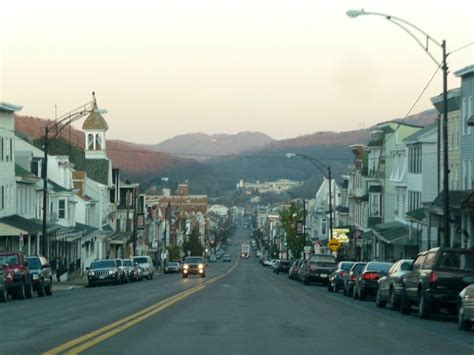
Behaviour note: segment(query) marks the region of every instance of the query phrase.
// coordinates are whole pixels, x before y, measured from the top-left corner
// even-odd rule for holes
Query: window
[[[59,200],[58,207],[58,218],[63,219],[66,217],[66,212],[65,208],[66,202],[65,200]]]
[[[96,143],[95,150],[102,150],[102,142],[101,142],[102,140],[100,134],[96,134]]]
[[[11,143],[10,139],[6,138],[5,141],[5,161],[11,161],[11,156],[10,141]]]
[[[462,130],[462,134],[465,135],[467,134],[467,119],[468,115],[467,108],[467,98],[463,98],[462,101],[461,115],[462,119],[461,118]]]
[[[411,191],[409,191],[408,194],[409,202],[408,200],[409,206],[408,205],[409,211],[412,211],[417,209],[421,207],[421,192]]]
[[[94,135],[92,134],[88,134],[88,140],[87,138],[88,144],[88,150],[94,150]]]
[[[327,234],[327,221],[326,219],[322,219],[321,226],[321,235],[324,236]]]
[[[421,174],[422,172],[422,149],[421,145],[411,145],[409,149],[408,160],[409,158],[409,173],[417,174]]]
[[[1,194],[0,199],[1,197],[0,204],[0,209],[4,209],[5,207],[5,199],[4,195],[5,189],[3,185],[1,188]]]
[[[413,271],[421,270],[420,269],[422,264],[425,258],[425,255],[422,255],[418,257],[417,258],[413,264]]]
[[[0,161],[4,161],[4,139],[2,136],[0,139]]]
[[[38,167],[39,162],[37,161],[33,161],[31,164],[31,171],[34,175],[39,176],[38,173],[39,175],[39,165]]]
[[[432,252],[434,253],[428,253],[423,264],[423,269],[431,269],[433,268],[436,257],[436,253]]]
[[[372,193],[369,195],[370,203],[370,216],[373,217],[377,217],[381,216],[381,194],[377,193]]]

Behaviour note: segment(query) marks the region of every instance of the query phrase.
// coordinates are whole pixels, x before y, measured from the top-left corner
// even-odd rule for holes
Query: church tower
[[[86,159],[107,159],[106,148],[106,140],[105,133],[109,128],[107,123],[100,113],[98,109],[96,100],[95,93],[93,93],[93,110],[84,122],[82,128],[85,133],[85,155]]]

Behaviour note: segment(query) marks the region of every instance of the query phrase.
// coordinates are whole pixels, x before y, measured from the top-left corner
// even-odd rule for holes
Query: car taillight
[[[340,274],[338,275],[342,277],[345,276],[346,272],[345,274],[345,271],[341,271],[337,274]]]
[[[307,267],[307,271],[313,271],[311,267],[311,266],[308,265]]]
[[[437,275],[433,272],[431,272],[429,278],[429,282],[432,283],[436,282],[437,280]]]
[[[379,277],[378,273],[374,272],[363,273],[362,278],[364,280],[377,280]]]
[[[356,274],[352,274],[351,276],[351,280],[354,281],[356,280],[357,276]]]

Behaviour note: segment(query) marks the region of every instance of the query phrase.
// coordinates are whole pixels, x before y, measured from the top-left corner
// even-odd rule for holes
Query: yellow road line
[[[66,352],[67,355],[74,355],[78,354],[99,343],[133,326],[154,315],[196,292],[198,292],[206,286],[201,286],[196,288],[193,288],[191,292],[188,292],[177,297],[173,297],[170,301],[147,313],[115,328],[84,343],[78,346],[73,348]]]
[[[82,336],[60,345],[44,353],[44,355],[54,355],[62,353],[71,354],[77,354],[125,330],[158,313],[185,298],[201,290],[231,273],[237,266],[239,262],[238,258],[236,263],[226,272],[209,280],[203,285],[194,287],[190,289],[181,292],[131,315]]]

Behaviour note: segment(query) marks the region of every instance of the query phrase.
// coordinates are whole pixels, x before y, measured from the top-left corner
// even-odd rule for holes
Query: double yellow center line
[[[196,286],[172,296],[129,316],[75,339],[60,345],[44,353],[44,355],[69,354],[78,354],[127,329],[158,313],[180,301],[201,290],[231,273],[237,267],[239,259],[228,271],[223,274],[210,279],[202,285]]]

